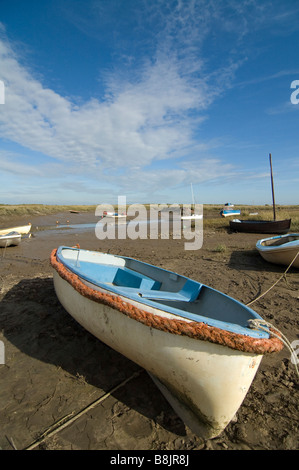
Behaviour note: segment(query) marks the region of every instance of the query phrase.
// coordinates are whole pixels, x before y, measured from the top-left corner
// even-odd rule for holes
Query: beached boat
[[[5,235],[0,235],[0,247],[6,247],[14,245],[15,246],[20,244],[21,240],[21,234],[13,231]]]
[[[291,219],[277,220],[276,219],[275,197],[274,192],[273,172],[272,165],[272,157],[269,153],[270,171],[272,192],[273,210],[273,220],[255,220],[251,219],[245,220],[233,219],[235,220],[230,221],[230,229],[238,232],[257,233],[280,234],[285,234],[289,232],[291,223]]]
[[[199,214],[194,212],[195,208],[195,201],[193,187],[192,183],[190,183],[191,187],[192,199],[192,203],[190,211],[190,213],[186,213],[182,210],[181,216],[181,220],[183,221],[190,220],[198,220],[203,219],[203,214]]]
[[[181,218],[182,221],[187,220],[198,220],[203,219],[203,215],[201,214],[196,214],[192,213],[188,215],[182,215]]]
[[[220,215],[223,217],[226,217],[240,215],[242,211],[234,209],[228,209],[224,208],[220,211]]]
[[[126,217],[126,213],[121,213],[105,211],[104,210],[103,215],[104,217],[119,218],[124,218]]]
[[[289,266],[291,262],[295,259],[294,263],[291,265],[294,267],[299,268],[299,254],[296,258],[296,256],[299,252],[299,233],[290,233],[290,234],[267,238],[259,240],[256,244],[256,248],[264,259],[269,262],[277,264],[285,265]]]
[[[5,235],[11,232],[17,232],[22,235],[24,234],[28,234],[30,232],[31,228],[31,223],[28,224],[23,226],[12,227],[10,228],[0,229],[0,235]]]
[[[220,215],[223,217],[226,217],[239,215],[241,214],[240,210],[230,210],[222,209],[224,210],[220,211]]]
[[[50,259],[53,270],[54,285],[57,296],[66,311],[93,335],[146,370],[181,418],[196,434],[208,438],[218,436],[234,416],[241,404],[256,373],[263,354],[281,350],[283,346],[279,339],[273,337],[266,331],[249,328],[249,320],[261,318],[253,310],[219,291],[183,276],[131,258],[80,249],[73,247],[61,247],[52,251]]]
[[[236,216],[241,214],[241,211],[237,209],[234,209],[234,204],[230,203],[225,203],[224,207],[223,208],[220,212],[220,215],[223,217]]]
[[[290,229],[291,219],[279,220],[246,220],[234,219],[230,221],[230,230],[238,232],[257,233],[280,234],[286,234]]]

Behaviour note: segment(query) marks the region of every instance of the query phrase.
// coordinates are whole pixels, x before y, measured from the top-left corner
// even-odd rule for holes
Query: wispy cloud
[[[102,99],[91,98],[81,104],[46,87],[41,77],[36,77],[29,65],[25,66],[16,53],[5,35],[4,28],[0,25],[0,79],[5,83],[5,105],[0,108],[0,138],[17,143],[20,149],[17,157],[3,151],[0,156],[3,170],[12,174],[30,174],[38,178],[43,175],[50,177],[58,168],[61,173],[101,180],[106,185],[113,171],[119,191],[129,191],[131,187],[146,188],[149,194],[165,183],[165,176],[154,167],[157,161],[171,160],[176,165],[166,173],[173,186],[187,183],[196,168],[197,182],[212,180],[219,177],[219,166],[221,165],[221,178],[231,175],[235,172],[234,166],[220,161],[219,156],[208,158],[209,151],[214,145],[198,137],[201,124],[206,117],[209,107],[232,83],[236,71],[244,58],[228,50],[218,67],[210,69],[207,57],[203,57],[202,50],[209,33],[216,27],[240,40],[249,29],[249,24],[261,22],[256,16],[257,11],[262,12],[265,18],[266,9],[253,0],[221,2],[214,0],[167,1],[161,0],[156,2],[154,8],[147,2],[142,3],[135,18],[135,28],[142,34],[142,22],[138,20],[138,15],[145,14],[147,29],[152,24],[158,23],[155,34],[147,35],[144,45],[151,51],[146,60],[142,55],[125,74],[120,66],[122,56],[129,64],[129,47],[122,47],[117,51],[118,59],[116,68],[104,71],[101,78],[106,86]],[[85,34],[97,39],[97,26],[103,19],[100,14],[101,3],[95,2],[85,16],[75,15],[73,8],[68,14],[68,20]],[[37,166],[28,160],[28,149],[48,159],[47,163]]]
[[[191,153],[193,146],[198,145],[193,139],[193,131],[204,117],[204,112],[215,97],[215,90],[209,85],[206,76],[194,79],[191,74],[182,70],[182,63],[173,54],[169,57],[160,51],[154,61],[145,63],[136,80],[128,81],[114,75],[110,77],[105,100],[92,99],[80,105],[43,86],[42,82],[34,77],[29,68],[22,66],[17,56],[4,36],[0,43],[1,77],[5,85],[5,106],[1,107],[0,121],[1,125],[0,134],[2,138],[15,142],[21,146],[74,167],[86,168],[101,175],[105,168],[142,168],[159,159],[176,158],[186,155],[186,149]],[[202,113],[202,117],[192,115],[195,110]],[[11,171],[13,167],[6,164],[7,171]]]

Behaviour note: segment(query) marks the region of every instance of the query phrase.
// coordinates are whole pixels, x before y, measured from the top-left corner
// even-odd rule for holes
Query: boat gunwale
[[[207,341],[225,346],[238,351],[259,354],[265,354],[280,351],[283,347],[282,341],[276,337],[270,335],[270,338],[256,338],[242,334],[223,330],[217,327],[208,325],[203,322],[187,321],[167,318],[145,311],[126,301],[117,294],[104,293],[94,289],[84,284],[78,275],[68,270],[57,257],[57,249],[56,248],[51,252],[50,259],[50,264],[56,270],[60,277],[70,284],[73,288],[83,296],[95,302],[107,305],[133,319],[153,328],[174,334],[181,335],[200,340]]]
[[[258,240],[256,244],[257,249],[264,252],[279,251],[279,249],[286,250],[290,249],[294,250],[298,244],[298,251],[299,249],[299,233],[288,233],[288,234],[265,238]],[[288,238],[292,238],[294,237],[298,239],[287,241]],[[276,243],[280,241],[282,243]],[[273,242],[271,245],[271,240]]]

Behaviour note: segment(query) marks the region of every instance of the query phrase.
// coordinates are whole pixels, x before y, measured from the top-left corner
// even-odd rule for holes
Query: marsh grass
[[[218,244],[212,251],[218,253],[224,253],[228,250],[227,249],[226,245],[222,244]]]
[[[49,215],[71,210],[75,210],[81,212],[90,212],[95,211],[96,206],[74,205],[75,206],[63,205],[49,205],[37,204],[3,205],[0,204],[0,220],[5,220],[11,218],[30,216]]]

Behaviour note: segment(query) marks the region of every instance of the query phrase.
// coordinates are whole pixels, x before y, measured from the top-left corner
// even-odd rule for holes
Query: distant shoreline
[[[24,222],[28,223],[30,222],[34,223],[34,218],[46,216],[55,216],[60,217],[62,213],[66,221],[71,215],[76,218],[76,223],[82,223],[80,219],[85,216],[92,216],[96,218],[95,213],[97,205],[55,205],[33,204],[20,204],[16,205],[0,204],[0,227],[5,227],[8,225],[15,225]],[[220,216],[220,212],[224,204],[203,204],[203,214],[204,228],[216,230],[226,230],[229,224],[228,218],[224,218]],[[235,204],[235,207],[241,210],[241,215],[238,217],[244,219],[253,218],[259,220],[273,220],[273,210],[272,205],[247,205]],[[280,205],[276,204],[276,219],[280,220],[288,218],[292,219],[291,232],[299,232],[299,205]],[[148,209],[151,204],[144,204]],[[117,210],[117,205],[112,206]]]

